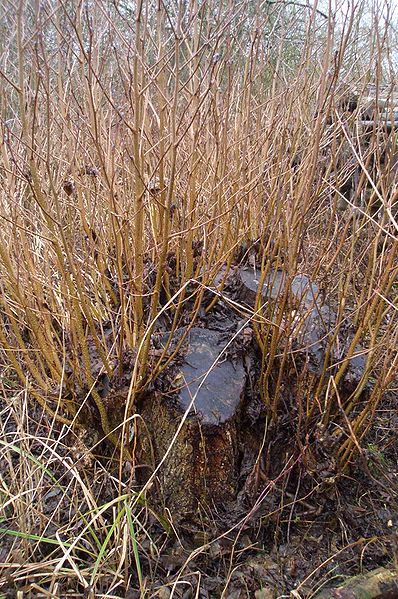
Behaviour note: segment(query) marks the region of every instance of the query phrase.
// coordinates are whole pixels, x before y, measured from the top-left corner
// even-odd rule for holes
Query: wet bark
[[[170,388],[156,391],[145,398],[140,407],[140,412],[145,425],[140,427],[139,437],[140,453],[147,463],[146,476],[167,456],[158,474],[159,485],[164,503],[173,515],[180,517],[189,515],[199,510],[204,514],[215,509],[222,510],[236,499],[239,467],[238,437],[247,376],[242,356],[232,356],[223,351],[228,342],[228,336],[218,331],[194,328],[189,333],[182,354],[174,368]]]
[[[199,320],[205,328],[193,327],[187,335],[181,349],[171,365],[155,383],[156,389],[147,395],[138,406],[141,419],[137,436],[137,464],[145,464],[141,471],[141,481],[146,482],[156,468],[156,498],[161,497],[165,507],[177,518],[186,517],[199,511],[203,514],[224,512],[236,503],[236,498],[252,471],[262,440],[261,419],[256,404],[257,399],[265,412],[265,405],[261,402],[259,389],[260,355],[246,342],[252,333],[249,320],[246,324],[226,306],[222,315],[216,309]],[[295,376],[308,377],[311,389],[332,362],[340,362],[345,355],[337,355],[330,346],[330,338],[337,320],[336,314],[323,297],[317,285],[306,276],[299,274],[290,279],[282,269],[269,272],[263,283],[261,294],[265,314],[271,321],[280,305],[286,313],[294,310],[301,324],[291,332],[296,365],[298,355],[302,357],[302,372]],[[234,268],[222,293],[253,310],[260,281],[260,273],[250,268]],[[357,346],[358,356],[352,358],[343,383],[348,390],[359,383],[364,373],[366,363]],[[345,348],[350,338],[346,331],[342,331],[337,347]],[[302,392],[293,377],[288,383],[289,392]],[[182,329],[174,333],[174,345],[184,333]],[[256,372],[250,377],[253,367]]]

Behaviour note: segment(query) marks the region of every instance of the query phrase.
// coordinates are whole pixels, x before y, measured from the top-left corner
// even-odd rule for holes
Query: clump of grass
[[[0,533],[2,539],[0,587],[10,592],[25,589],[36,596],[63,596],[69,587],[94,598],[101,589],[120,597],[137,582],[143,597],[147,589],[147,583],[142,574],[141,561],[147,550],[156,558],[159,539],[150,537],[145,521],[152,516],[144,500],[137,501],[137,495],[131,492],[131,473],[123,472],[123,480],[112,477],[100,463],[94,459],[90,449],[64,425],[49,431],[43,423],[36,423],[28,405],[26,393],[18,393],[7,403],[2,402],[2,425],[0,445],[0,460],[2,465]]]

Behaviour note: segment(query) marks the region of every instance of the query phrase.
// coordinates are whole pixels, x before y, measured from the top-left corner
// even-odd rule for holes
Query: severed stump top
[[[293,296],[298,302],[307,308],[316,306],[319,290],[318,286],[305,275],[299,274],[294,276],[290,282],[290,289]],[[264,300],[277,300],[283,295],[286,285],[289,281],[286,272],[279,270],[272,270],[264,277],[264,284],[262,290],[262,296]],[[238,272],[244,286],[253,293],[253,301],[257,292],[261,277],[261,272],[248,268],[240,268]]]
[[[223,350],[228,343],[228,336],[218,331],[199,328],[192,328],[187,337],[187,349],[182,363],[179,368],[179,402],[184,411],[189,407],[194,397],[192,408],[203,424],[221,425],[235,416],[243,396],[246,382],[246,372],[241,358],[231,361]]]

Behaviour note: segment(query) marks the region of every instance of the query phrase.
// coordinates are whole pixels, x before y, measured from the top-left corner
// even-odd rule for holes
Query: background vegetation
[[[142,575],[141,552],[158,559],[162,548],[147,531],[149,508],[129,490],[128,473],[130,423],[135,419],[135,399],[164,367],[168,357],[151,355],[151,337],[160,315],[168,314],[171,334],[184,320],[193,323],[209,288],[222,294],[223,282],[215,278],[225,263],[229,269],[238,256],[256,245],[255,264],[264,279],[271,269],[283,268],[290,278],[302,272],[318,283],[337,315],[320,377],[313,381],[304,371],[295,427],[298,445],[305,454],[306,441],[317,430],[327,431],[336,438],[334,457],[341,473],[363,454],[363,442],[385,400],[397,391],[397,250],[395,132],[386,147],[384,122],[377,117],[371,133],[364,134],[359,114],[383,97],[387,112],[393,118],[395,69],[393,16],[387,6],[310,6],[297,2],[224,1],[118,2],[61,0],[0,2],[0,115],[1,119],[0,198],[0,321],[2,412],[1,460],[4,466],[0,493],[7,532],[14,538],[2,561],[10,563],[9,585],[35,581],[56,595],[65,579],[110,597],[132,584],[128,563],[136,563],[135,580],[143,597],[150,587],[150,574]],[[279,423],[283,376],[294,364],[292,341],[303,322],[285,309],[291,293],[287,287],[281,302],[271,308],[262,307],[260,294],[251,319],[263,356],[262,393],[272,423]],[[107,475],[105,466],[79,440],[86,405],[95,406],[101,432],[121,451],[119,475]],[[128,361],[131,365],[122,441],[97,385],[106,376],[112,381]],[[359,351],[367,358],[362,378],[351,389],[340,387],[351,358]],[[69,508],[69,523],[56,533],[54,519]],[[354,326],[346,348],[338,347],[349,318]],[[357,107],[347,112],[347,97],[357,97]],[[349,197],[342,188],[355,179],[355,190]],[[53,517],[44,504],[57,497]]]

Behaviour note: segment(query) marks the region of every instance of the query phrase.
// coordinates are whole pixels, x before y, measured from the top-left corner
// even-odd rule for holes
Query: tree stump
[[[146,425],[140,427],[138,438],[139,452],[146,462],[151,461],[152,469],[160,463],[169,450],[168,456],[157,473],[164,503],[174,516],[183,517],[200,510],[204,511],[221,509],[236,499],[239,463],[238,456],[238,430],[245,393],[247,375],[242,357],[223,351],[228,342],[228,335],[219,331],[193,327],[188,334],[182,354],[173,369],[173,379],[169,388],[164,391],[158,390],[150,394],[141,402],[140,413]],[[176,434],[184,418],[184,424]]]
[[[328,302],[323,298],[319,288],[308,276],[301,274],[296,275],[289,281],[286,271],[278,270],[271,270],[265,278],[261,293],[262,302],[268,306],[270,318],[274,314],[278,303],[287,292],[289,300],[287,308],[294,311],[297,325],[292,332],[294,339],[293,345],[299,355],[305,356],[308,372],[316,377],[321,375],[324,366],[328,344],[337,322],[337,315]],[[240,279],[239,300],[253,308],[260,283],[260,273],[251,268],[243,267],[238,269],[236,276]],[[350,359],[343,381],[350,387],[355,387],[362,378],[366,365],[366,360],[362,352],[362,348],[358,343],[355,353]],[[344,354],[350,343],[353,335],[351,323],[346,320],[348,324],[339,332],[339,343],[334,345],[331,349],[331,361],[337,363],[344,360]],[[340,349],[339,354],[335,353],[337,345]]]

